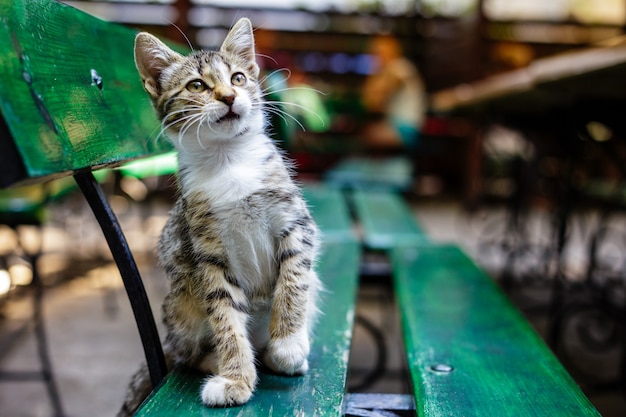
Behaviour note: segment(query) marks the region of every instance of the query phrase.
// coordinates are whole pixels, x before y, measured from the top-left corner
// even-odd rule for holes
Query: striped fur
[[[135,46],[137,66],[145,86],[169,136],[179,152],[179,196],[161,236],[158,247],[159,259],[170,280],[170,290],[164,302],[163,311],[167,334],[164,345],[168,359],[174,365],[193,366],[208,374],[200,393],[206,406],[227,406],[243,404],[251,398],[257,379],[255,363],[259,361],[276,373],[298,376],[308,370],[309,339],[317,311],[316,305],[320,286],[314,267],[318,245],[317,228],[309,213],[298,186],[293,182],[288,163],[266,134],[257,66],[254,62],[254,43],[250,22],[243,18],[233,28],[218,52],[199,51],[183,58],[147,33],[139,34]],[[194,79],[203,83],[190,86]]]

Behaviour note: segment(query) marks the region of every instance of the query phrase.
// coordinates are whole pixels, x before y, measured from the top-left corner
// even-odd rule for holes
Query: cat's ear
[[[135,63],[142,80],[145,89],[151,96],[156,97],[160,94],[160,81],[161,73],[172,64],[182,59],[183,56],[172,50],[157,38],[149,33],[141,32],[136,36],[134,49]]]
[[[243,60],[249,65],[248,69],[255,78],[259,76],[259,68],[255,60],[255,45],[252,25],[249,19],[245,18],[241,18],[237,22],[230,30],[220,49],[221,52],[233,55]]]

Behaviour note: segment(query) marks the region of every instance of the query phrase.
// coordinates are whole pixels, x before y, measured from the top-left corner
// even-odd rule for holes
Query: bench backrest
[[[69,6],[51,0],[0,0],[0,110],[3,120],[0,124],[0,188],[30,178],[58,177],[89,168],[115,165],[124,161],[168,150],[170,146],[165,139],[158,139],[159,125],[135,68],[133,50],[135,31],[121,26],[100,20]]]

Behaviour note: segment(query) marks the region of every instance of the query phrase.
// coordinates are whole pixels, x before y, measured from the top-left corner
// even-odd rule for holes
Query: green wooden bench
[[[354,208],[366,248],[385,252],[389,256],[394,290],[400,315],[417,416],[600,416],[597,411],[531,326],[486,273],[482,270],[457,246],[436,244],[430,241],[401,197],[393,192],[356,190],[353,195]]]
[[[391,253],[394,274],[395,292],[400,310],[408,362],[417,404],[417,416],[427,416],[599,416],[598,412],[518,310],[514,308],[497,285],[456,246],[416,245],[394,248]]]
[[[429,239],[422,227],[418,224],[414,214],[400,195],[391,191],[355,189],[352,193],[352,202],[356,217],[361,227],[363,238],[363,242],[367,248],[375,250],[387,250],[394,246],[399,246],[417,243],[429,242]]]

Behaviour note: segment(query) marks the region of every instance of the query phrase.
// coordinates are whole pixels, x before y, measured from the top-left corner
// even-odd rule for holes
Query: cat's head
[[[253,29],[249,20],[243,17],[230,30],[219,51],[195,51],[188,56],[184,56],[174,51],[152,35],[144,32],[138,34],[135,40],[135,61],[145,89],[148,93],[167,132],[175,139],[174,143],[184,148],[199,146],[204,149],[212,140],[230,140],[248,133],[263,129],[263,117],[261,105],[261,94],[258,82],[259,68],[255,61]]]

